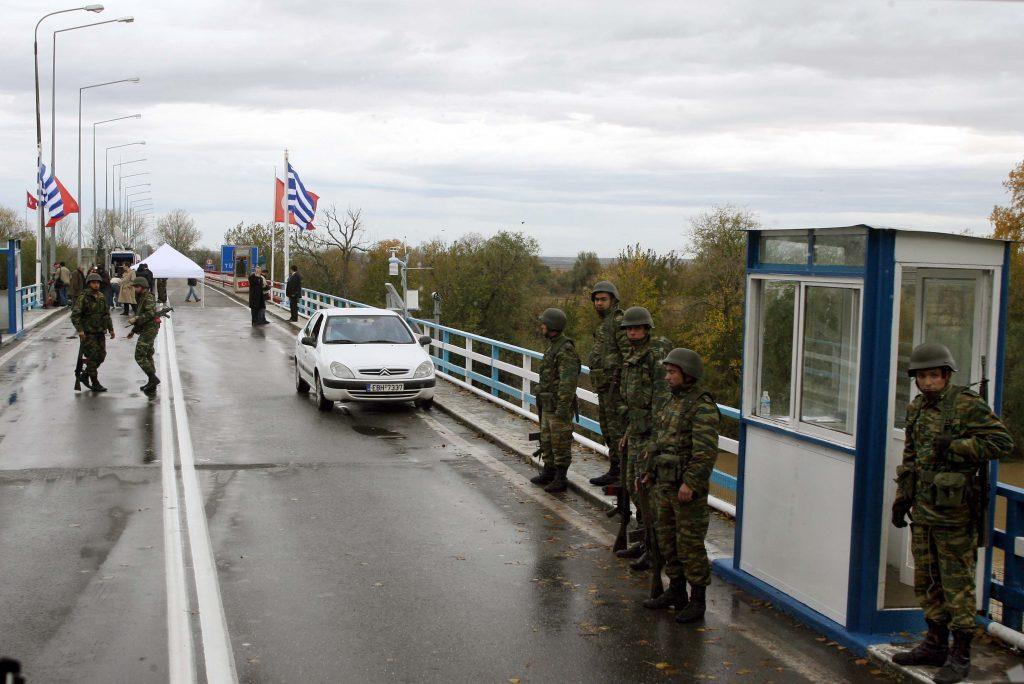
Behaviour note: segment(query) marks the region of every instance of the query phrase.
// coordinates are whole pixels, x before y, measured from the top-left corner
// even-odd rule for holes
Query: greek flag
[[[316,201],[306,189],[293,166],[289,162],[288,167],[288,209],[292,214],[297,224],[308,229],[313,229],[313,222],[316,205]]]
[[[54,175],[46,169],[46,165],[41,163],[39,173],[39,180],[42,190],[44,206],[48,216],[52,219],[61,219],[65,214],[65,210],[63,200]]]

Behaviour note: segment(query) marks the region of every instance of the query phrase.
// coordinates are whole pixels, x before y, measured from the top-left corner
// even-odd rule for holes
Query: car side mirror
[[[314,347],[316,346],[316,341],[314,337],[310,336],[305,336],[300,340],[303,345]]]
[[[418,337],[418,341],[421,346],[425,346],[431,344],[432,340],[431,336],[422,335]]]

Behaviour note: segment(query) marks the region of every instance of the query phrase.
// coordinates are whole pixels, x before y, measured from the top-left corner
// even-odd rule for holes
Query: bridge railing
[[[24,285],[18,289],[22,311],[43,307],[42,286],[39,284]]]
[[[994,549],[1002,552],[1001,579],[991,578],[990,596],[991,600],[998,601],[1002,608],[1000,619],[1002,625],[1020,632],[1024,626],[1024,564],[1024,489],[1003,483],[998,483],[996,487],[996,500],[1005,503],[1005,529],[994,528],[992,532],[992,544]]]

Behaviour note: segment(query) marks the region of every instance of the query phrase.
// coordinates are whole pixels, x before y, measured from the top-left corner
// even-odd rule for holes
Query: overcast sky
[[[50,56],[53,29],[130,15],[136,20],[58,35],[57,110],[57,175],[75,192],[78,87],[138,75],[143,83],[86,90],[83,117],[84,210],[91,215],[91,122],[141,112],[143,119],[99,127],[101,206],[103,148],[144,138],[124,159],[145,158],[157,214],[181,207],[193,215],[212,248],[237,221],[265,221],[271,213],[274,166],[280,174],[285,146],[308,188],[339,207],[362,208],[371,238],[446,239],[514,227],[537,237],[546,255],[572,255],[585,248],[610,257],[631,241],[664,250],[682,248],[689,219],[717,203],[748,207],[768,226],[820,226],[864,223],[986,233],[990,208],[1006,199],[1001,183],[1024,151],[1024,2],[971,1],[741,2],[388,2],[178,0],[147,2],[110,1],[101,15],[75,12],[48,19],[40,30],[45,160],[49,158]],[[21,209],[35,174],[32,29],[41,14],[71,5],[0,1],[0,203]]]

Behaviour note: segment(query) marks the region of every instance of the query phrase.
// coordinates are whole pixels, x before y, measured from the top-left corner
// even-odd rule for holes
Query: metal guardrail
[[[1000,602],[1002,608],[1001,623],[1005,626],[1020,632],[1024,626],[1024,489],[998,482],[995,490],[997,499],[1002,498],[1006,505],[1005,529],[993,529],[992,536],[993,548],[1003,550],[1003,565],[1002,580],[991,579],[990,598]]]
[[[22,312],[30,309],[41,308],[43,305],[43,299],[41,295],[41,284],[30,284],[22,287],[18,289]]]

